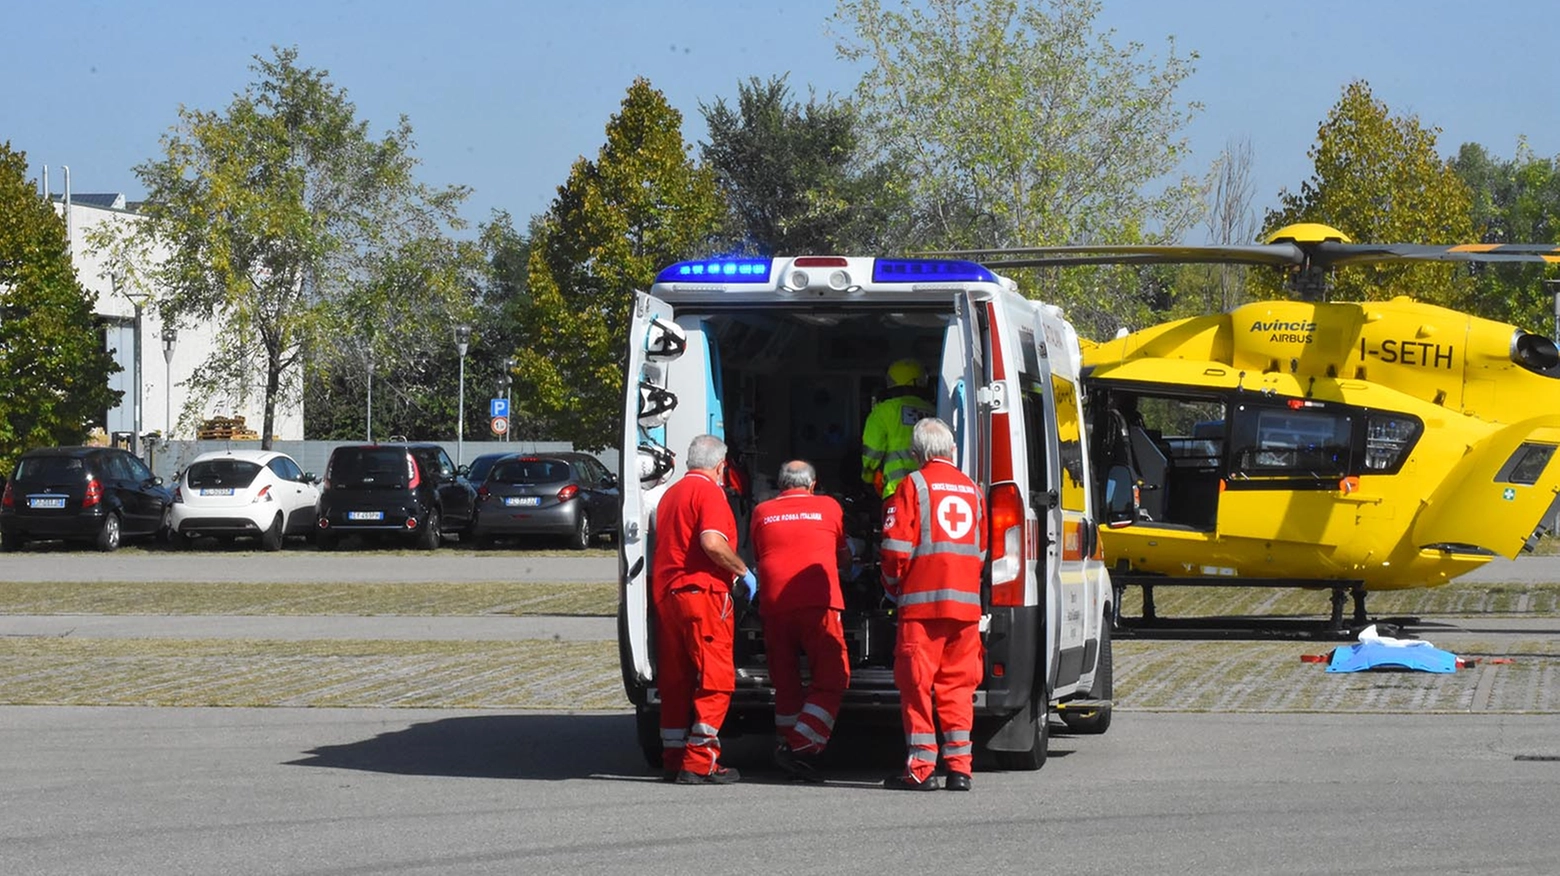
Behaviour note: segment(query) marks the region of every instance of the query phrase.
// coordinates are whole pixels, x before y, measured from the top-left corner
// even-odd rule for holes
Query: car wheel
[[[663,765],[663,747],[659,722],[660,714],[659,709],[646,706],[641,706],[636,709],[636,738],[646,762],[653,769],[661,769]]]
[[[1107,617],[1101,631],[1098,661],[1090,695],[1092,699],[1110,701],[1113,697],[1113,660],[1110,623]],[[1111,709],[1107,706],[1087,715],[1068,715],[1067,711],[1062,712],[1064,722],[1070,730],[1078,734],[1097,735],[1106,733],[1111,723]]]
[[[441,540],[440,528],[441,522],[439,511],[435,509],[430,509],[422,531],[418,534],[417,545],[420,549],[430,551],[435,550],[439,547]]]
[[[589,547],[594,536],[591,526],[591,521],[587,512],[581,510],[577,520],[576,529],[570,541],[570,547],[576,550],[582,550]]]
[[[95,541],[95,545],[98,550],[104,552],[113,552],[119,548],[122,538],[121,523],[117,513],[109,513],[103,520],[101,527]]]
[[[325,531],[318,531],[314,539],[317,549],[323,551],[331,551],[335,550],[338,544],[338,537],[336,533]]]
[[[282,515],[278,513],[269,528],[262,533],[261,540],[261,546],[266,551],[279,551],[283,545],[283,524]]]
[[[6,532],[0,532],[0,552],[13,552],[21,549],[25,543],[25,540],[20,533]]]

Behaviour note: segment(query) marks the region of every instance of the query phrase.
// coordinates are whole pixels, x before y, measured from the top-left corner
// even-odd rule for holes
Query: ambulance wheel
[[[1043,700],[1035,705],[1036,716],[1033,721],[1033,744],[1029,751],[992,751],[997,769],[1007,771],[1036,771],[1043,767],[1048,756],[1049,726],[1048,702]]]
[[[663,749],[660,737],[659,710],[648,707],[638,707],[636,711],[636,734],[638,743],[648,765],[653,769],[660,770],[663,764]]]
[[[1092,699],[1110,701],[1113,697],[1113,661],[1110,623],[1102,625],[1099,656],[1090,695]],[[1108,730],[1111,720],[1111,708],[1104,707],[1089,715],[1071,715],[1064,711],[1062,715],[1067,728],[1076,734],[1096,735],[1103,734]]]

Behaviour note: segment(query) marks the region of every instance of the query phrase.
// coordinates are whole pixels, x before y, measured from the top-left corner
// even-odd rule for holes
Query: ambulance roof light
[[[677,262],[662,270],[656,278],[656,282],[765,283],[769,281],[771,266],[770,259],[717,259]]]
[[[880,283],[967,282],[997,282],[997,277],[988,269],[974,262],[954,260],[916,259],[876,259],[873,268],[873,281]]]

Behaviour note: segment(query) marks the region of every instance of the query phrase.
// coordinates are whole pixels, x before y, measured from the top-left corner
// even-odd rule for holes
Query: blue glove
[[[738,580],[746,589],[748,601],[755,599],[758,591],[758,581],[753,571],[750,569]]]

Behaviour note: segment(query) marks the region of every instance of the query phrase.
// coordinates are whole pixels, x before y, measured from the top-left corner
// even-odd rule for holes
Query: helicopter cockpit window
[[[1241,405],[1238,410],[1233,429],[1234,468],[1246,476],[1271,476],[1328,478],[1345,475],[1349,472],[1352,452],[1352,422],[1349,416],[1339,413]]]
[[[1552,445],[1524,442],[1513,453],[1494,478],[1496,482],[1531,486],[1537,483],[1544,470],[1556,451],[1556,447]]]
[[[1367,419],[1364,469],[1365,473],[1392,473],[1400,468],[1417,439],[1423,427],[1418,418],[1396,413],[1372,412]]]

